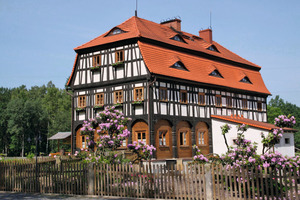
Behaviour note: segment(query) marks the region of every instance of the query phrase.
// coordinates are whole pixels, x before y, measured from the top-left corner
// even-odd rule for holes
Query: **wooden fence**
[[[121,164],[117,165],[93,164],[84,164],[73,160],[73,162],[41,162],[36,165],[32,163],[4,162],[0,162],[0,190],[6,191],[27,192],[53,193],[70,194],[87,194],[103,196],[133,197],[138,198],[172,199],[215,200],[231,199],[235,200],[248,199],[289,199],[293,200],[300,199],[299,187],[300,179],[298,175],[300,172],[295,169],[272,170],[271,168],[257,169],[259,168],[244,168],[246,169],[225,167],[218,165],[211,164],[201,165],[186,165],[179,168],[177,166],[155,165],[132,165]]]
[[[300,184],[299,169],[293,168],[287,168],[280,170],[273,169],[269,168],[264,168],[260,169],[256,167],[254,168],[233,168],[220,165],[212,165],[213,192],[214,198],[212,199],[220,199],[218,200],[227,199],[237,200],[244,199],[251,199],[284,200],[282,199],[291,200],[300,200]]]
[[[36,164],[30,163],[24,163],[15,162],[10,164],[8,163],[0,163],[0,190],[4,191],[27,192],[50,193],[73,194],[87,194],[87,165],[85,164],[73,162],[63,162],[60,164],[58,164],[51,162],[46,163],[46,162]]]
[[[199,165],[185,166],[181,169],[172,166],[168,167],[165,165],[143,165],[141,166],[137,165],[133,166],[127,165],[96,165],[95,168],[95,195],[108,196],[131,197],[144,198],[167,199],[198,199],[200,200],[205,199],[205,190],[204,167],[203,165]]]

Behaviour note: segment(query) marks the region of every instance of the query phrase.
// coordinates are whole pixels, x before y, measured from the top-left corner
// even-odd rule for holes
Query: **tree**
[[[8,145],[6,145],[10,143],[8,142],[9,138],[9,134],[7,130],[8,122],[8,116],[6,112],[7,107],[9,100],[10,102],[11,95],[11,91],[10,89],[1,87],[0,90],[0,152],[8,154],[7,153],[8,149]]]
[[[81,130],[81,134],[86,136],[88,142],[88,146],[91,154],[86,154],[86,151],[84,151],[84,156],[89,155],[84,159],[89,162],[98,162],[114,164],[126,161],[122,156],[118,155],[117,150],[129,136],[130,132],[126,127],[129,120],[132,119],[125,117],[123,113],[118,110],[116,110],[114,106],[110,107],[105,107],[104,111],[98,113],[96,119],[90,119],[89,121],[85,121]],[[151,144],[150,146],[142,142],[134,142],[133,144],[129,144],[128,147],[137,157],[134,161],[138,161],[150,159],[152,154],[156,150]],[[95,134],[99,134],[99,139],[96,140]]]
[[[273,97],[269,102],[267,106],[268,122],[270,123],[274,123],[275,116],[276,117],[280,115],[293,115],[296,119],[300,119],[300,107],[299,107],[296,105],[285,101],[277,95],[274,99]],[[294,139],[295,137],[295,146],[300,149],[300,123],[295,123],[297,124],[293,127],[299,131],[295,134]]]
[[[46,149],[47,143],[47,138],[53,135],[59,131],[70,131],[71,123],[71,99],[63,89],[56,88],[54,84],[50,81],[47,85],[31,87],[29,90],[23,85],[19,87],[10,89],[6,88],[0,88],[0,152],[6,153],[10,156],[24,156],[26,153],[31,152],[35,149],[35,137],[39,133],[41,137],[41,151],[44,152],[48,150]]]

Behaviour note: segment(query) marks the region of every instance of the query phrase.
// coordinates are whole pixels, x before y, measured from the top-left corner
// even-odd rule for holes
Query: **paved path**
[[[0,199],[3,200],[16,200],[20,199],[33,200],[50,200],[48,199],[57,200],[55,199],[62,200],[108,200],[108,199],[112,200],[116,200],[135,199],[133,198],[121,198],[107,197],[103,197],[101,198],[97,196],[81,195],[75,195],[73,196],[69,195],[49,194],[36,194],[26,193],[6,192],[0,191]],[[147,200],[145,199],[144,199],[142,200]]]

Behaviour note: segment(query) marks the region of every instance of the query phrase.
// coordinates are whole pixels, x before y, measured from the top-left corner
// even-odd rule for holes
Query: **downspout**
[[[72,155],[74,150],[73,149],[73,122],[74,116],[73,101],[74,101],[73,98],[73,94],[72,94],[68,92],[68,88],[65,89],[67,90],[65,90],[68,95],[71,96],[71,113],[72,111],[71,118],[71,153]]]
[[[148,110],[148,131],[150,135],[151,133],[150,118],[150,86],[152,86],[156,81],[156,77],[152,75],[150,78],[150,79],[147,85],[147,94],[148,100],[147,102],[148,106],[147,104]],[[152,81],[151,82],[151,77],[154,77],[154,80]]]

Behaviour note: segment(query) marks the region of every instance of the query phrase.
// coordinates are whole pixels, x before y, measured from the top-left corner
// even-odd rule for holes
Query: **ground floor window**
[[[141,141],[145,143],[146,143],[146,132],[144,131],[138,131],[140,132],[136,132],[137,135],[137,139],[140,143]]]
[[[150,144],[150,140],[148,132],[148,125],[144,122],[140,121],[142,122],[138,122],[133,125],[132,130],[132,141],[142,141],[146,143],[146,144]]]
[[[168,135],[168,131],[166,130],[160,130],[159,133],[159,146],[168,146],[167,142],[168,140],[167,139]]]
[[[188,132],[187,131],[184,131],[180,132],[180,146],[187,146],[188,144],[187,140]]]

